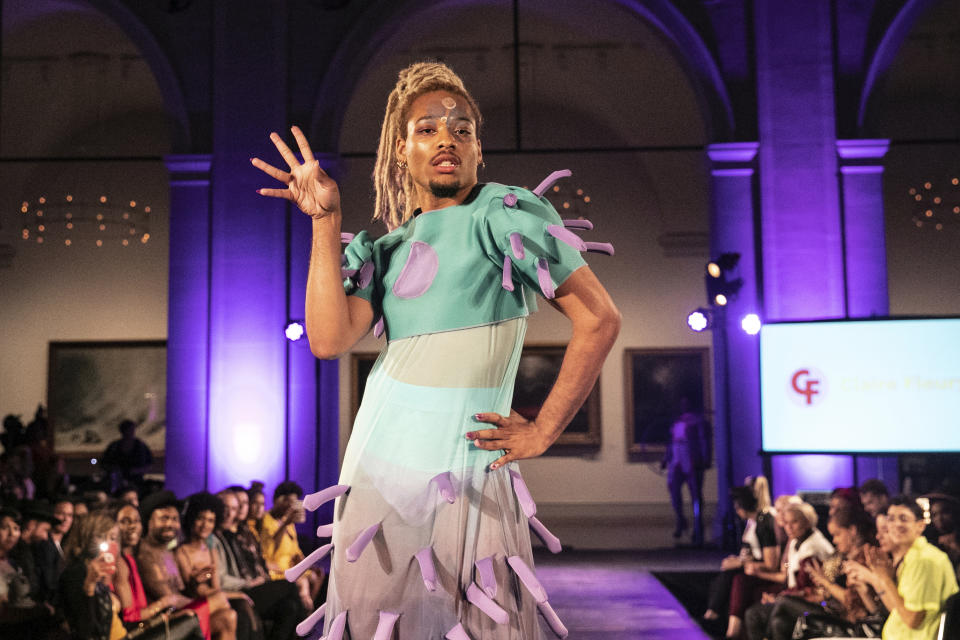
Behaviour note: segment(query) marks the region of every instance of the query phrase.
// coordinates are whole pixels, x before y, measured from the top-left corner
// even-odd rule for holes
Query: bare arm
[[[557,296],[551,303],[572,322],[572,333],[557,379],[535,421],[528,421],[514,411],[507,418],[494,413],[483,413],[476,416],[477,421],[493,424],[497,428],[475,431],[465,434],[477,447],[488,450],[503,449],[507,452],[489,467],[495,469],[510,461],[539,456],[556,440],[585,401],[598,377],[604,361],[619,333],[621,316],[609,295],[589,268],[585,266],[572,273],[557,291]]]
[[[303,158],[303,164],[276,133],[271,133],[270,138],[290,168],[289,172],[283,171],[257,158],[250,159],[253,165],[285,185],[284,189],[268,188],[257,190],[260,195],[287,199],[312,218],[313,238],[306,296],[306,329],[312,352],[319,358],[332,359],[349,350],[370,328],[373,318],[372,306],[362,298],[345,296],[340,273],[340,236],[342,216],[339,189],[335,182],[320,168],[304,135],[298,127],[291,128]]]

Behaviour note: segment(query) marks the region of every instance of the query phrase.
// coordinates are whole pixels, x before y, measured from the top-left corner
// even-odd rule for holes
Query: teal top
[[[365,231],[356,235],[345,249],[343,269],[345,291],[371,302],[378,326],[390,341],[407,337],[484,325],[528,315],[533,299],[529,291],[538,291],[547,298],[576,270],[586,264],[579,252],[587,249],[586,243],[568,229],[548,200],[522,188],[492,183],[478,186],[463,204],[418,214],[393,231],[374,241]]]

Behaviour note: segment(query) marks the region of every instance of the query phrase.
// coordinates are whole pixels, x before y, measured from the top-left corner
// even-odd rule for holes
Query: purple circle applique
[[[430,287],[438,271],[439,261],[437,253],[428,243],[416,241],[411,244],[410,252],[400,273],[392,288],[393,294],[399,298],[404,299],[416,298],[424,294]]]

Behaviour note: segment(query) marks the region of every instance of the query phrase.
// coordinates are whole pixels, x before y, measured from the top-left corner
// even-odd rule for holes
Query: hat
[[[41,522],[47,522],[54,526],[61,524],[61,519],[55,516],[51,505],[46,500],[26,500],[21,503],[20,510],[23,518],[23,522],[34,520]]]
[[[173,507],[179,511],[181,507],[181,503],[173,492],[168,490],[161,490],[144,497],[140,502],[140,510],[141,518],[145,526],[149,520],[153,511],[160,508]]]

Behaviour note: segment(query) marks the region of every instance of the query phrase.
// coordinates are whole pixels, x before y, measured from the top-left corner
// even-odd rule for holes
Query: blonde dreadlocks
[[[399,72],[397,84],[389,95],[381,132],[376,163],[373,176],[376,193],[374,220],[382,219],[390,231],[409,219],[418,205],[411,176],[407,170],[399,166],[396,145],[396,140],[406,137],[407,112],[412,102],[425,93],[442,90],[462,96],[468,103],[476,119],[477,134],[479,135],[482,117],[474,100],[465,87],[462,80],[448,67],[441,63],[422,62],[413,64]]]

